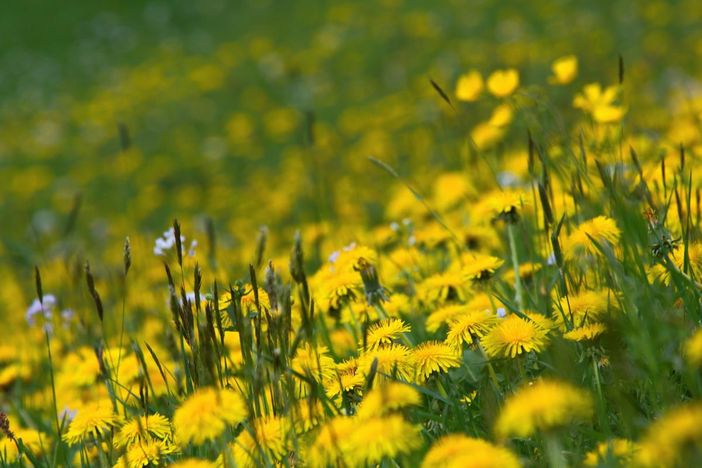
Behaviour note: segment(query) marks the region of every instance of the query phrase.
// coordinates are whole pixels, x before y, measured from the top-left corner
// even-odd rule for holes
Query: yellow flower
[[[34,429],[16,428],[12,423],[10,428],[13,432],[16,439],[20,439],[25,447],[35,456],[43,455],[47,447],[49,447],[49,439],[47,435]],[[3,437],[0,440],[0,462],[11,463],[19,460],[20,456],[16,442],[8,437]],[[29,461],[25,456],[21,458],[24,462],[20,462],[20,466],[32,466],[27,462]]]
[[[392,344],[394,340],[398,338],[400,334],[410,332],[410,327],[400,319],[386,319],[375,324],[369,327],[366,338],[366,344],[368,348],[372,349],[386,345]]]
[[[488,122],[483,122],[476,125],[471,131],[470,138],[478,150],[483,150],[491,147],[499,141],[501,140],[505,133],[505,129],[503,128],[492,125]]]
[[[460,101],[474,101],[481,95],[484,85],[482,76],[478,70],[472,70],[460,76],[456,84],[455,92],[456,98]]]
[[[205,387],[199,389],[188,397],[175,411],[173,421],[178,442],[184,446],[190,443],[200,445],[206,441],[215,439],[223,433],[227,427],[236,425],[245,419],[247,415],[246,407],[242,398],[237,391],[226,389],[218,389],[210,387]]]
[[[513,222],[519,218],[525,207],[529,206],[529,199],[527,195],[524,191],[520,190],[504,189],[506,190],[496,190],[484,195],[472,210],[471,215],[475,222],[486,224],[496,220],[501,220],[509,222]]]
[[[77,413],[71,422],[67,432],[63,434],[63,439],[71,445],[98,440],[103,437],[120,423],[120,417],[114,411],[112,403],[108,400],[91,403],[79,409]]]
[[[690,364],[697,367],[702,366],[702,328],[698,328],[695,332],[684,344],[684,355]]]
[[[470,437],[462,434],[450,434],[443,437],[434,443],[422,462],[422,468],[517,468],[521,466],[517,457],[505,448],[494,445],[484,440]]]
[[[561,57],[552,63],[551,68],[553,74],[549,79],[549,83],[562,85],[567,84],[573,81],[577,75],[578,71],[578,58],[574,55],[570,55]]]
[[[524,319],[516,315],[509,315],[494,327],[481,339],[481,343],[489,357],[509,357],[513,358],[520,354],[533,351],[540,352],[547,344],[547,331],[533,321]]]
[[[563,334],[564,338],[571,341],[588,341],[592,340],[596,338],[605,332],[606,328],[604,324],[600,323],[594,323],[586,325],[575,328],[568,332]]]
[[[611,86],[603,90],[599,83],[593,83],[585,86],[582,93],[575,96],[573,103],[574,107],[579,108],[584,111],[590,113],[597,122],[604,123],[616,122],[622,118],[625,112],[624,108],[614,104],[620,90],[618,86]]]
[[[640,443],[640,449],[637,453],[634,460],[637,466],[671,467],[676,466],[696,466],[686,462],[685,454],[699,453],[702,448],[702,427],[700,423],[702,419],[702,403],[692,403],[675,408],[667,412],[659,419],[650,425]]]
[[[147,438],[155,438],[159,440],[163,440],[171,436],[171,428],[170,421],[165,417],[157,413],[156,414],[139,416],[130,420],[123,425],[115,438],[115,445],[118,447],[127,447]]]
[[[334,352],[338,355],[344,356],[353,353],[356,349],[356,344],[352,333],[348,329],[340,328],[342,329],[337,329],[330,332],[330,339],[332,346]]]
[[[374,360],[377,360],[377,370],[376,379],[380,378],[383,379],[392,377],[394,372],[397,378],[404,380],[410,380],[413,370],[412,362],[410,358],[410,351],[407,347],[397,344],[375,349],[362,354],[358,360],[358,367],[360,372],[366,376],[370,373]]]
[[[391,459],[403,453],[407,453],[419,447],[421,443],[421,439],[418,427],[410,424],[398,415],[392,415],[385,417],[373,417],[361,420],[355,417],[336,417],[328,421],[320,430],[308,452],[308,463],[314,467],[324,467],[337,464],[342,459],[346,465],[355,466],[375,465],[385,458]]]
[[[351,270],[346,270],[342,271],[332,271],[321,278],[315,297],[319,302],[325,312],[334,309],[338,309],[344,304],[355,299],[362,291],[362,282],[361,277],[358,272]]]
[[[491,94],[500,98],[509,96],[516,90],[519,85],[519,74],[517,70],[513,69],[507,69],[505,70],[497,70],[490,75],[487,80],[487,87]]]
[[[615,466],[628,466],[638,448],[637,444],[627,439],[615,439],[599,443],[595,449],[587,453],[583,464],[590,467],[605,466],[610,466],[607,462],[614,456],[620,464]]]
[[[474,194],[475,190],[465,173],[455,172],[443,173],[435,179],[433,190],[433,204],[441,211],[446,211],[451,209],[458,205],[469,196]],[[443,231],[443,235],[448,235],[446,229],[439,225],[437,227]]]
[[[125,453],[119,458],[114,466],[116,468],[142,468],[148,466],[159,466],[164,460],[164,456],[173,454],[179,452],[178,447],[167,441],[159,440],[152,440],[147,438],[136,443],[130,446]]]
[[[217,464],[209,460],[203,459],[191,458],[187,458],[176,462],[169,465],[168,464],[169,468],[217,468]]]
[[[566,317],[576,328],[597,321],[612,307],[616,304],[617,298],[611,290],[603,289],[605,290],[598,290],[582,291],[577,294],[561,298],[558,302],[560,310],[554,311],[554,316],[559,325],[563,328],[565,328],[562,312]]]
[[[456,319],[460,316],[470,311],[470,309],[464,304],[450,304],[437,309],[428,316],[425,323],[425,327],[428,332],[433,333],[440,329],[439,328],[445,324],[449,324],[452,320]]]
[[[358,370],[358,361],[354,358],[335,365],[335,375],[328,379],[324,383],[327,396],[334,397],[343,393],[355,391],[361,389],[365,382],[365,376]]]
[[[437,273],[428,277],[423,281],[417,285],[417,295],[420,300],[429,304],[442,303],[448,300],[465,299],[465,282],[464,275],[460,270]]]
[[[473,310],[462,313],[451,320],[446,341],[450,346],[459,347],[464,343],[469,345],[473,343],[474,339],[484,336],[497,321],[498,317],[487,308],[482,310]]]
[[[357,413],[359,418],[364,419],[376,416],[380,416],[404,407],[417,405],[421,403],[421,398],[417,390],[405,383],[393,382],[387,382],[376,386],[364,397],[358,408]]]
[[[464,278],[475,281],[485,281],[492,277],[496,270],[502,266],[504,262],[502,259],[488,255],[471,253],[465,256],[465,263],[461,269],[461,273],[466,277]]]
[[[505,127],[512,121],[513,115],[512,107],[508,104],[501,104],[496,107],[493,111],[489,120],[489,124],[495,127]]]
[[[286,419],[279,417],[264,417],[252,420],[249,428],[245,428],[237,437],[233,445],[233,453],[236,466],[244,468],[262,466],[280,461],[288,452],[287,438],[289,429]]]
[[[605,216],[598,216],[579,225],[562,243],[562,247],[564,254],[566,260],[576,260],[584,253],[592,255],[599,255],[599,251],[593,240],[602,245],[603,247],[607,245],[613,246],[618,242],[620,235],[620,231],[614,220]]]
[[[412,425],[398,415],[390,415],[383,417],[374,417],[357,422],[355,428],[350,437],[349,443],[362,465],[375,465],[385,458],[392,459],[403,453],[407,453],[421,446],[420,430],[418,426]]]
[[[540,380],[522,387],[513,395],[508,397],[499,415],[494,430],[499,439],[511,436],[520,437],[528,437],[541,430],[547,430],[562,426],[574,420],[587,419],[591,417],[593,410],[593,404],[590,395],[584,391],[563,382],[548,380]]]
[[[412,350],[412,359],[416,366],[416,377],[418,381],[425,381],[431,374],[435,372],[439,373],[444,372],[451,368],[460,367],[461,363],[460,351],[444,343],[436,341],[428,341],[420,344]]]
[[[331,377],[333,371],[334,363],[333,359],[328,355],[328,349],[324,346],[319,346],[315,348],[307,342],[298,348],[291,364],[292,371],[317,380],[321,382],[323,379]]]

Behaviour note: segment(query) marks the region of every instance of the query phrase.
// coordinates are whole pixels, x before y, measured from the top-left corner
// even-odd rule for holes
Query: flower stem
[[[524,312],[523,294],[521,280],[519,272],[519,263],[517,251],[516,242],[514,231],[514,224],[508,222],[507,229],[514,273],[514,285],[516,296],[516,300],[519,312]]]
[[[562,448],[560,442],[557,437],[553,434],[547,434],[545,437],[545,444],[546,454],[548,461],[548,465],[552,468],[565,468],[568,466],[564,456]]]

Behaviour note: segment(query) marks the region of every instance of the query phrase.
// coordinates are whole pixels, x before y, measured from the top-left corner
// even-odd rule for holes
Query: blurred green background
[[[692,59],[702,51],[702,9],[697,1],[599,1],[507,2],[491,0],[437,2],[389,0],[368,2],[164,1],[47,2],[35,0],[9,1],[0,16],[0,161],[5,181],[0,189],[4,258],[29,265],[49,254],[58,240],[69,238],[94,251],[136,232],[158,235],[176,217],[202,230],[204,218],[212,218],[229,246],[253,236],[260,224],[283,228],[325,220],[351,226],[381,220],[393,180],[366,160],[368,155],[383,159],[424,187],[436,173],[471,164],[461,153],[469,129],[490,114],[491,102],[478,102],[451,110],[428,84],[431,77],[452,96],[456,76],[474,67],[486,74],[497,68],[517,67],[523,85],[539,103],[552,60],[572,52],[580,59],[580,77],[570,89],[557,91],[546,104],[568,109],[573,94],[591,80],[609,84],[617,82],[619,54],[625,62],[630,126],[656,130],[662,116],[647,109],[664,106],[674,86],[695,92],[692,78],[699,75],[699,62]],[[504,147],[524,148],[526,128],[514,125]]]

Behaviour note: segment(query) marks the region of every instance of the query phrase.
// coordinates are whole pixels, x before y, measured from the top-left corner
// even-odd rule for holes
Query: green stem
[[[514,271],[514,285],[516,296],[516,301],[520,312],[524,312],[523,294],[521,280],[519,270],[519,263],[516,244],[516,241],[514,233],[514,224],[508,222],[507,229],[511,253],[511,257]]]
[[[559,440],[554,434],[547,434],[545,437],[545,446],[548,463],[551,468],[565,468],[568,466]]]
[[[597,365],[597,360],[594,354],[592,356],[592,362],[593,370],[598,397],[601,403],[603,402],[603,397],[600,378],[598,364]]]

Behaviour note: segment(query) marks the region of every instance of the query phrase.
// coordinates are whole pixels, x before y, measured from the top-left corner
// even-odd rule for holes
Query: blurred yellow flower
[[[472,70],[460,76],[456,84],[455,92],[456,98],[460,101],[465,101],[467,102],[474,101],[481,95],[484,85],[482,76],[478,70]]]
[[[107,400],[90,403],[79,409],[69,426],[67,432],[64,433],[62,437],[70,445],[74,445],[82,442],[100,440],[121,423],[121,419],[115,412],[111,401]]]
[[[227,427],[234,426],[245,419],[247,415],[246,407],[242,398],[238,392],[227,389],[218,389],[210,387],[202,387],[188,397],[176,410],[173,417],[173,424],[175,428],[177,442],[184,447],[191,443],[199,445],[206,441],[215,439],[221,435]]]
[[[563,334],[564,338],[571,341],[590,341],[596,338],[606,331],[605,325],[601,323],[592,323],[577,327]]]
[[[603,90],[599,83],[592,83],[585,86],[582,92],[576,95],[573,102],[573,106],[582,110],[592,115],[595,120],[600,123],[611,123],[619,121],[624,115],[626,111],[624,107],[619,106],[614,103],[620,91],[619,86],[610,86]]]
[[[638,449],[638,445],[630,440],[624,439],[615,439],[599,443],[595,449],[587,453],[583,464],[589,467],[608,466],[607,462],[615,458],[620,463],[616,466],[628,466]]]
[[[512,107],[508,104],[501,104],[494,108],[488,123],[491,125],[498,128],[507,126],[511,122],[513,118],[513,112]]]
[[[256,467],[278,462],[288,454],[288,433],[289,429],[287,419],[279,417],[261,417],[253,420],[249,423],[250,428],[246,428],[237,436],[235,441],[232,445],[232,450],[237,467],[248,468]]]
[[[491,94],[497,97],[501,98],[509,96],[516,90],[519,85],[519,72],[515,69],[507,69],[503,70],[496,70],[487,78],[487,87]]]
[[[702,328],[698,328],[691,337],[686,340],[683,347],[684,355],[688,362],[692,365],[698,367],[702,366]]]
[[[691,403],[674,408],[667,412],[649,426],[640,442],[640,450],[635,454],[634,461],[635,466],[665,467],[680,466],[695,466],[691,463],[694,459],[686,461],[686,456],[695,453],[699,454],[702,447],[702,427],[700,423],[702,419],[702,403]]]
[[[357,410],[357,414],[359,418],[364,419],[376,416],[380,416],[405,407],[417,405],[421,403],[421,398],[418,391],[408,384],[397,382],[387,382],[376,386],[364,397]]]
[[[521,437],[529,437],[538,431],[551,429],[568,424],[572,421],[589,419],[592,415],[593,409],[592,399],[588,393],[565,382],[545,379],[520,387],[514,395],[508,397],[499,415],[494,428],[496,436],[502,439],[510,436]]]
[[[126,422],[120,429],[115,439],[115,445],[118,447],[127,447],[148,438],[155,438],[159,440],[164,440],[168,438],[172,438],[172,431],[170,421],[165,417],[157,413],[135,417]]]
[[[433,444],[422,462],[422,468],[519,468],[521,465],[518,458],[507,449],[490,443],[484,440],[470,437],[462,434],[451,434],[442,437]]]
[[[598,216],[580,224],[571,234],[566,237],[562,243],[563,252],[566,260],[576,260],[584,253],[597,256],[600,252],[593,240],[600,244],[604,247],[608,245],[615,246],[619,239],[621,233],[614,220],[606,216]]]
[[[552,76],[548,78],[550,83],[562,85],[567,84],[573,81],[577,75],[578,71],[578,58],[574,55],[569,55],[558,58],[551,64]]]

